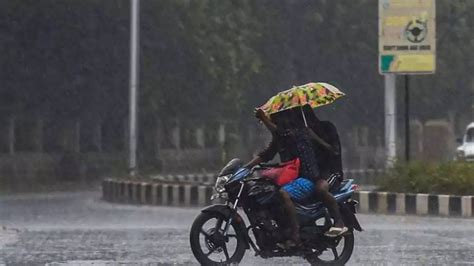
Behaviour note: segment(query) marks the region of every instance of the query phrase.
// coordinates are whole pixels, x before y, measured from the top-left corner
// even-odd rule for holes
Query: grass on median
[[[398,164],[392,169],[387,172],[380,180],[378,186],[381,191],[385,191],[405,193],[426,193],[441,194],[464,195],[474,195],[474,163],[458,162],[435,163],[419,162],[413,162],[408,164]]]

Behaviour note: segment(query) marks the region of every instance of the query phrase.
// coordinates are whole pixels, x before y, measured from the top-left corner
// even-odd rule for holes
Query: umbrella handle
[[[302,105],[300,108],[303,118],[305,126],[308,127],[307,122],[303,109]]]

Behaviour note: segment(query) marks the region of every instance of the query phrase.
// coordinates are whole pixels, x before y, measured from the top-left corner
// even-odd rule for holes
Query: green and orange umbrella
[[[290,89],[280,92],[271,98],[263,105],[258,109],[261,109],[268,115],[297,107],[302,107],[309,104],[313,108],[314,108],[332,103],[337,99],[345,95],[344,93],[334,86],[327,83],[320,82],[314,83],[314,82],[303,85],[295,86]]]
[[[301,107],[307,104],[314,108],[332,103],[337,99],[345,95],[345,94],[335,87],[327,83],[320,82],[316,83],[310,83],[303,85],[295,86],[290,89],[280,92],[271,98],[263,105],[260,108],[268,115],[297,107]]]

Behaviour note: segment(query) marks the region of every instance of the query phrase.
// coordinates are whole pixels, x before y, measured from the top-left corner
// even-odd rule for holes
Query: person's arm
[[[336,143],[334,143],[330,146],[333,148],[332,151],[334,155],[339,155],[340,153],[341,147],[340,149],[340,144]]]
[[[273,133],[276,132],[277,126],[271,120],[264,112],[262,109],[256,109],[255,111],[255,115],[266,127],[269,131]]]
[[[326,142],[328,142],[333,148],[335,152],[335,155],[340,155],[341,151],[341,146],[336,126],[330,122],[326,121],[327,122],[322,121],[324,122],[321,122],[328,137]]]
[[[263,162],[263,159],[261,157],[257,156],[255,157],[249,162],[242,167],[244,167],[250,169],[259,164]]]
[[[308,128],[308,130],[309,134],[313,141],[314,141],[323,147],[327,150],[331,152],[336,155],[338,154],[338,153],[335,147],[332,146],[325,141],[320,137],[310,128]]]
[[[246,168],[250,168],[249,169],[263,162],[266,162],[274,158],[274,157],[278,151],[278,145],[277,140],[275,134],[273,134],[272,139],[268,146],[249,162],[243,166]]]

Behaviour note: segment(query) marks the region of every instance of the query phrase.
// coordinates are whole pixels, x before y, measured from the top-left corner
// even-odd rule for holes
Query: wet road
[[[40,194],[0,197],[0,237],[0,264],[15,265],[117,265],[143,265],[196,265],[195,261],[189,247],[188,240],[189,227],[198,210],[176,208],[118,205],[101,202],[99,192],[76,192],[74,193],[55,193],[48,195]],[[356,246],[349,265],[444,265],[474,265],[474,219],[429,218],[375,215],[358,215],[366,231],[356,234]],[[253,252],[248,251],[241,265],[304,265],[305,261],[298,258],[269,259],[265,260],[253,256]]]

